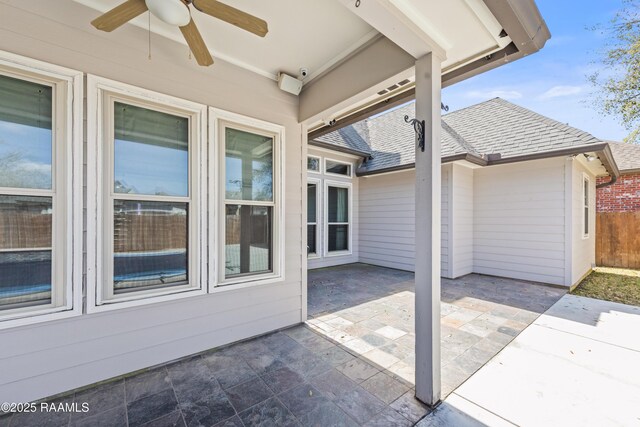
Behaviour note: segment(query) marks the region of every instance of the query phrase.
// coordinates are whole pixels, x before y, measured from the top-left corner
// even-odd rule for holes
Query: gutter
[[[487,166],[488,162],[485,158],[467,153],[446,156],[441,158],[441,163],[444,164],[463,160],[481,166]],[[356,177],[368,176],[413,169],[415,168],[415,162],[407,164],[369,171],[361,167],[356,170]]]
[[[326,149],[334,151],[342,152],[348,154],[354,155],[366,159],[371,158],[371,153],[345,147],[343,147],[333,144],[310,139],[308,142],[308,145]]]
[[[605,143],[606,147],[598,153],[598,157],[608,171],[611,178],[609,181],[596,185],[596,188],[603,188],[615,184],[620,174],[620,172],[615,161],[610,147],[608,143]]]
[[[608,143],[604,142],[571,147],[558,150],[535,153],[524,155],[502,158],[497,155],[493,154],[482,157],[466,153],[442,157],[442,164],[462,160],[481,166],[488,166],[520,162],[525,161],[568,156],[590,152],[595,152],[605,168],[611,177],[610,181],[598,185],[597,189],[611,185],[616,182],[620,174]],[[360,168],[356,171],[356,176],[368,176],[385,173],[403,170],[415,169],[415,162],[404,165],[396,166],[372,171],[368,171]]]

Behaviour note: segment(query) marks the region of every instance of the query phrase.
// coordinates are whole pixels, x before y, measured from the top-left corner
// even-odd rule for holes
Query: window
[[[320,252],[318,246],[319,243],[318,238],[318,233],[319,229],[318,226],[319,221],[318,216],[318,209],[319,205],[318,201],[319,197],[319,181],[309,179],[307,186],[307,253],[309,257],[316,257]]]
[[[585,176],[583,179],[583,237],[585,238],[589,237],[589,209],[590,211],[589,202],[589,186],[590,182],[588,177]]]
[[[351,164],[333,160],[325,159],[325,173],[344,176],[351,177],[352,174],[351,169]]]
[[[96,280],[96,294],[88,298],[94,310],[131,305],[171,298],[179,293],[202,290],[199,260],[202,242],[199,231],[201,227],[199,155],[202,145],[200,128],[206,107],[91,76],[88,82],[100,111],[102,134],[98,136],[98,163],[102,163],[102,172],[97,175],[101,208],[96,207],[97,215],[103,220],[99,224],[102,256],[96,260],[100,270]],[[88,104],[93,105],[93,98]]]
[[[320,157],[312,156],[308,156],[307,159],[307,170],[310,172],[320,173],[320,169],[321,159]]]
[[[325,208],[327,221],[326,235],[327,253],[339,253],[350,252],[351,228],[350,230],[351,206],[351,201],[350,196],[351,188],[350,184],[334,183],[327,183],[326,186]]]
[[[2,57],[10,56],[11,62],[0,59],[0,312],[1,328],[78,314],[81,309],[78,299],[74,303],[74,285],[79,283],[73,273],[82,265],[74,246],[79,243],[78,220],[72,203],[73,175],[73,163],[82,158],[78,150],[80,141],[73,138],[79,134],[75,122],[80,116],[79,108],[74,109],[72,101],[75,96],[80,96],[82,75],[73,71],[4,53]],[[47,76],[36,75],[36,70],[48,70]]]
[[[282,226],[281,222],[280,177],[280,143],[284,131],[278,126],[211,108],[211,127],[218,138],[219,158],[217,171],[220,175],[220,207],[216,209],[224,214],[219,224],[219,252],[212,263],[217,265],[218,283],[224,285],[243,282],[252,282],[279,276],[282,270],[280,248]]]

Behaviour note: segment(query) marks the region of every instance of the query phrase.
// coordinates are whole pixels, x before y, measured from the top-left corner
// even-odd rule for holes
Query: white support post
[[[416,84],[416,119],[425,121],[425,152],[416,146],[415,150],[415,175],[416,179],[415,194],[415,291],[416,370],[415,375],[416,397],[433,408],[441,399],[440,320],[440,279],[441,205],[441,61],[432,52],[416,60],[415,72]]]

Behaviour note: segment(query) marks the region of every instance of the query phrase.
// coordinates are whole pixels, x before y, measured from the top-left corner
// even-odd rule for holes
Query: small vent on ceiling
[[[399,86],[403,86],[411,82],[410,81],[409,79],[405,79],[398,83]]]
[[[391,91],[397,89],[399,86],[396,84],[393,85],[387,88],[387,90]]]
[[[387,91],[389,90],[384,89],[386,90],[383,90],[377,93],[379,95],[383,95],[389,92]]]

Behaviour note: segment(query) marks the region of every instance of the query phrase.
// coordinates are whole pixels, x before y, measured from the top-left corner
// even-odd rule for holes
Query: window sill
[[[4,319],[0,316],[0,330],[8,329],[40,323],[65,319],[82,315],[82,311],[80,307],[70,309],[66,307],[58,307],[56,308],[49,308],[41,310],[8,316]]]
[[[113,299],[105,301],[100,305],[88,303],[87,312],[88,314],[122,309],[176,300],[202,295],[208,293],[203,288],[188,288],[187,289],[177,290],[161,294],[140,296],[133,299]]]
[[[263,275],[261,276],[239,278],[235,280],[225,282],[221,282],[211,286],[209,293],[217,293],[243,289],[265,285],[276,283],[284,281],[284,275],[269,275],[267,276]]]
[[[353,252],[351,251],[337,251],[333,252],[328,252],[325,254],[325,258],[328,257],[334,257],[349,256],[353,255]]]

